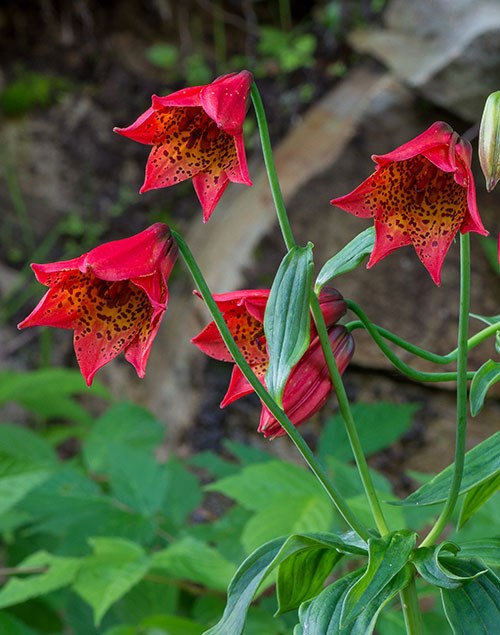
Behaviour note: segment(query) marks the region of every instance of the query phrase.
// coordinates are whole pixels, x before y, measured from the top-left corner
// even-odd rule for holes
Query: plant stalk
[[[360,442],[347,395],[330,343],[327,328],[321,310],[317,295],[311,290],[310,303],[311,309],[323,352],[337,398],[340,412],[344,420],[346,430],[368,501],[377,527],[382,536],[387,534],[389,530],[383,514],[369,470],[365,455]]]
[[[438,538],[448,522],[454,510],[459,495],[464,469],[466,442],[467,412],[467,361],[468,355],[467,342],[469,323],[470,291],[470,237],[467,233],[460,235],[460,300],[457,345],[457,395],[456,418],[456,436],[453,477],[446,503],[434,526],[423,541],[421,546],[431,546]]]
[[[287,250],[289,250],[296,245],[284,202],[276,170],[270,139],[266,116],[262,100],[255,82],[251,85],[251,96],[257,120],[261,142],[263,156],[273,199],[280,227]]]
[[[186,242],[177,232],[170,230],[173,236],[195,283],[206,304],[223,340],[236,363],[263,403],[277,420],[287,433],[311,470],[318,479],[333,503],[348,525],[365,541],[370,537],[367,529],[354,513],[342,495],[330,481],[323,468],[291,421],[271,397],[246,361],[234,340],[230,331]]]
[[[399,593],[404,617],[407,635],[422,635],[423,631],[422,615],[421,612],[416,587],[415,577],[413,576],[409,584]]]

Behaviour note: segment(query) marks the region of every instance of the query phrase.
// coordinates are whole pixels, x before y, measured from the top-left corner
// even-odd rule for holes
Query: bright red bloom
[[[165,97],[152,96],[152,106],[127,128],[114,128],[115,132],[139,142],[153,146],[147,162],[145,180],[140,192],[170,186],[190,178],[203,208],[204,222],[208,220],[229,182],[252,185],[248,172],[243,137],[243,124],[246,112],[249,92],[253,79],[248,70],[219,77],[211,84],[183,89]]]
[[[488,234],[481,221],[477,207],[474,181],[471,169],[471,147],[469,142],[461,138],[444,122],[436,122],[419,136],[387,154],[371,156],[377,165],[375,172],[349,194],[332,200],[332,204],[354,215],[366,218],[374,217],[376,236],[375,245],[367,266],[372,266],[396,249],[411,244],[436,284],[440,284],[442,265],[447,252],[457,232],[465,233],[473,231],[483,235]]]
[[[167,281],[177,257],[177,246],[167,225],[157,223],[142,232],[132,237],[103,244],[77,258],[46,264],[33,264],[32,268],[38,281],[50,288],[30,315],[19,324],[18,329],[33,326],[49,326],[74,330],[74,348],[81,372],[89,386],[95,373],[124,349],[126,359],[134,366],[139,376],[143,377],[152,344],[168,304]]]
[[[230,293],[215,295],[214,298],[243,356],[261,382],[265,385],[265,380],[269,359],[263,326],[264,314],[270,290],[257,290],[237,291]],[[310,417],[324,405],[332,388],[328,372],[314,326],[311,326],[311,343],[307,351],[292,371],[284,391],[283,402],[285,411],[296,426]],[[320,296],[320,304],[329,332],[333,350],[341,373],[345,369],[352,356],[354,345],[352,338],[343,327],[334,325],[345,313],[346,305],[338,290],[325,286]],[[221,361],[234,362],[226,346],[213,320],[191,341],[206,354]],[[250,393],[254,390],[235,364],[227,392],[220,406],[224,407],[243,396]],[[284,430],[263,405],[259,430],[267,437],[283,436]]]

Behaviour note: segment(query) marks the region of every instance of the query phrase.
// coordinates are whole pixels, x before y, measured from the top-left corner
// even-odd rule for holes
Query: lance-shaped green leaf
[[[350,531],[339,536],[334,534],[324,533],[313,533],[277,538],[261,546],[248,557],[237,570],[229,585],[227,603],[222,617],[219,622],[205,633],[205,635],[240,635],[244,629],[247,612],[251,602],[259,586],[267,575],[282,563],[305,549],[310,549],[311,556],[316,546],[330,548],[333,552],[350,553],[360,555],[365,552],[364,543]]]
[[[500,536],[481,538],[460,543],[460,553],[461,557],[477,557],[486,564],[492,567],[500,567]]]
[[[488,325],[498,324],[500,329],[500,315],[492,316],[482,316],[477,314],[471,313],[470,312],[470,316],[479,320],[487,324]]]
[[[369,227],[358,235],[343,248],[334,256],[325,263],[318,276],[315,285],[315,290],[318,295],[324,285],[330,281],[335,277],[348,272],[354,269],[372,252],[375,239],[375,232],[374,227]]]
[[[416,534],[406,530],[400,530],[387,535],[382,538],[369,540],[369,561],[365,573],[347,592],[343,605],[341,617],[342,627],[346,626],[360,614],[365,606],[374,602],[378,595],[389,583],[396,574],[404,568],[409,559],[416,542]]]
[[[279,557],[284,559],[279,566],[277,580],[278,614],[297,608],[303,602],[318,595],[322,589],[326,578],[331,572],[344,553],[363,555],[367,554],[367,545],[358,539],[352,541],[353,533],[349,544],[343,538],[349,539],[348,534],[344,537],[326,533],[316,533],[314,534],[291,536],[280,551]]]
[[[450,552],[455,555],[459,552],[460,547],[454,543],[447,542],[435,547],[421,547],[415,550],[412,561],[414,565],[421,577],[433,585],[442,588],[454,589],[462,586],[463,579],[448,570],[444,564],[440,561],[441,552]]]
[[[500,580],[490,569],[456,589],[441,589],[441,595],[445,613],[455,635],[491,635],[498,632],[500,623]],[[479,574],[483,568],[481,563],[473,560],[464,560],[456,558],[453,569],[456,574],[464,576],[473,576]]]
[[[310,326],[311,318],[309,306],[313,269],[312,244],[310,243],[305,247],[294,247],[285,256],[279,268],[271,289],[264,316],[264,331],[266,336],[269,356],[269,364],[266,376],[266,385],[273,398],[280,404],[287,379],[290,373],[307,349],[310,341]]]
[[[457,526],[458,529],[462,528],[467,521],[475,514],[477,510],[485,504],[494,494],[500,490],[500,472],[468,491],[463,501]]]
[[[402,589],[407,585],[411,578],[410,566],[407,566],[394,576],[385,586],[373,600],[363,605],[356,618],[346,625],[341,624],[341,614],[346,597],[350,591],[359,581],[363,575],[363,570],[358,570],[341,578],[329,586],[317,597],[301,606],[299,610],[299,617],[300,623],[295,627],[294,635],[370,635],[373,631],[379,614],[383,607]]]
[[[460,493],[465,493],[484,481],[499,473],[500,469],[500,431],[496,433],[467,452],[465,458],[464,476],[461,484]],[[429,481],[402,501],[386,501],[391,505],[431,505],[445,501],[448,495],[453,475],[453,465],[450,465]]]
[[[477,370],[471,383],[469,400],[470,398],[470,408],[472,416],[476,416],[482,409],[487,393],[491,386],[500,380],[500,363],[490,359],[486,362]]]

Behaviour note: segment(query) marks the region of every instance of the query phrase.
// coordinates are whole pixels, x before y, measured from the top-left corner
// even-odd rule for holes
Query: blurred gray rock
[[[360,52],[369,53],[389,67],[398,77],[434,103],[471,122],[479,120],[487,95],[500,88],[500,3],[496,0],[423,0],[411,3],[404,0],[393,0],[386,11],[384,28],[357,30],[350,35],[351,44]]]

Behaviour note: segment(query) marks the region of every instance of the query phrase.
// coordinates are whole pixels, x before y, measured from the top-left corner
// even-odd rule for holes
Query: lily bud
[[[492,191],[500,179],[500,90],[489,95],[485,105],[480,126],[479,137],[479,157],[482,170],[486,180],[486,188],[488,192]]]

